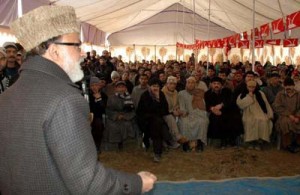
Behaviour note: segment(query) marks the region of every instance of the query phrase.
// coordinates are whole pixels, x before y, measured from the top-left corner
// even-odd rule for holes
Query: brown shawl
[[[196,88],[196,89],[193,90],[191,94],[193,95],[192,106],[194,109],[198,108],[200,110],[206,110],[205,106],[204,97],[204,91],[201,89]]]

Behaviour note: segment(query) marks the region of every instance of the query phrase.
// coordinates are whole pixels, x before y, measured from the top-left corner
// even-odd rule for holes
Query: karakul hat
[[[160,85],[160,80],[159,79],[154,77],[155,78],[151,78],[148,82],[149,86],[156,85]]]
[[[99,81],[100,81],[98,77],[93,76],[93,77],[90,78],[90,84],[99,83]]]
[[[214,77],[211,79],[211,83],[216,82],[220,82],[222,85],[223,81],[220,77]]]
[[[242,70],[237,70],[233,73],[236,74],[238,74],[243,75],[243,74]]]
[[[285,78],[283,85],[286,86],[294,86],[295,84],[293,79],[289,77]]]
[[[272,72],[270,76],[271,77],[276,77],[280,78],[280,75],[276,72]]]
[[[70,6],[42,6],[31,11],[14,21],[10,26],[16,37],[26,50],[29,51],[43,42],[55,37],[66,34],[73,33],[80,33],[80,29],[79,25],[76,20],[76,16],[74,8]]]

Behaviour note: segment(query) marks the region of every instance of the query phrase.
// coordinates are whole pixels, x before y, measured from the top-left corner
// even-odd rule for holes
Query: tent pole
[[[273,66],[276,66],[275,62],[276,64],[275,53],[275,46],[273,44],[272,46],[273,60]]]
[[[133,44],[134,52],[134,63],[136,63],[136,51],[135,44]]]
[[[22,0],[18,0],[17,4],[18,3],[17,5],[18,9],[18,17],[22,17],[23,13],[23,1]]]
[[[183,4],[182,8],[183,20],[182,30],[183,34],[183,44],[185,44],[185,40],[184,42],[185,36],[184,28],[185,26],[185,21],[184,12],[185,14],[184,10],[185,12],[184,6]],[[185,51],[183,48],[183,54],[182,61],[185,61],[184,56],[184,51]]]
[[[155,49],[154,53],[155,59],[155,64],[157,62],[156,55],[156,45],[154,45],[154,51]]]
[[[253,0],[253,21],[252,36],[252,71],[254,71],[255,67],[255,0]]]
[[[193,41],[192,39],[193,43],[191,43],[195,45],[195,0],[193,0]],[[195,70],[198,69],[197,62],[198,61],[197,58],[198,55],[195,55],[194,63],[195,69]],[[195,51],[196,47],[193,48],[193,53],[195,54],[196,52]]]
[[[208,42],[210,39],[210,12],[211,8],[210,10],[211,4],[211,0],[209,0],[208,13]],[[208,75],[208,69],[210,61],[209,58],[209,46],[207,46],[207,63],[206,72]]]
[[[176,35],[176,44],[178,41],[178,36],[179,32],[178,34],[179,29],[178,24],[178,15],[179,9],[178,11],[179,8],[177,3],[176,17],[176,30],[177,28]],[[177,51],[177,47],[175,45],[176,49],[176,61],[178,61]]]
[[[175,46],[175,51],[176,57],[176,61],[178,61],[178,55],[177,57],[178,53],[177,55],[177,49],[178,49],[176,45]]]

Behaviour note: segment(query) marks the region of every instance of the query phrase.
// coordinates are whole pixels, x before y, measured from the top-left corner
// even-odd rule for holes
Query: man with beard
[[[227,76],[228,76],[225,70],[226,69],[221,69],[218,74],[218,78],[219,76],[223,81],[223,87],[225,88],[229,88],[232,92],[234,89],[234,87],[232,81],[228,80]]]
[[[178,97],[179,107],[182,112],[181,116],[179,118],[178,122],[180,131],[183,136],[187,138],[188,142],[183,144],[183,149],[186,153],[191,150],[190,145],[195,145],[194,143],[196,142],[196,148],[197,152],[201,152],[207,143],[207,130],[208,122],[207,113],[205,108],[204,95],[204,91],[196,88],[196,79],[191,76],[186,81],[186,86],[185,90],[179,92]]]
[[[5,88],[7,88],[9,87],[18,79],[19,75],[18,71],[19,71],[20,66],[17,62],[17,47],[15,43],[11,42],[5,42],[3,46],[5,49],[7,57],[7,63],[5,69],[3,70],[3,74],[6,79]]]
[[[7,61],[7,57],[6,59],[7,56],[4,48],[0,47],[0,94],[4,92],[5,88],[5,85],[7,78],[5,78],[3,71],[5,69]]]
[[[216,71],[214,66],[212,65],[211,64],[208,68],[207,76],[202,79],[206,84],[209,89],[210,87],[211,79],[215,77],[216,75]]]
[[[215,77],[211,79],[211,87],[205,94],[205,100],[207,112],[210,112],[209,119],[208,134],[208,138],[215,139],[220,139],[221,143],[220,147],[223,148],[231,141],[234,140],[235,136],[231,131],[230,124],[229,120],[231,116],[229,114],[231,107],[231,101],[232,93],[230,89],[222,87],[223,81],[220,77]]]
[[[1,111],[0,116],[0,124],[1,128],[0,135],[1,144],[0,153],[0,189],[3,194],[139,194],[151,190],[156,179],[154,175],[148,172],[141,172],[137,174],[129,174],[106,168],[97,160],[97,153],[90,130],[89,113],[89,108],[80,91],[73,83],[83,79],[83,73],[80,67],[80,29],[77,23],[75,11],[71,6],[41,6],[13,22],[10,28],[27,51],[31,51],[32,55],[22,66],[19,79],[13,86],[0,96]]]
[[[100,57],[103,57],[105,59],[106,65],[110,70],[111,68],[111,71],[116,70],[116,68],[111,61],[112,57],[111,58],[110,52],[106,51],[108,50],[103,50],[102,52],[102,56]]]
[[[176,121],[176,117],[178,117],[183,114],[179,108],[178,96],[178,92],[176,91],[177,79],[177,78],[173,76],[169,76],[167,79],[166,85],[163,87],[161,91],[165,94],[166,99],[168,103],[169,113],[168,115],[164,116],[164,120],[165,120],[169,128],[169,130],[174,140],[180,143],[184,143],[186,142],[186,138],[181,135]],[[174,146],[176,145],[175,143]]]
[[[274,101],[277,94],[284,89],[282,85],[280,83],[280,75],[276,72],[272,72],[274,73],[271,73],[270,77],[268,80],[268,86],[264,87],[262,90],[264,93],[270,105],[272,105]],[[275,126],[273,126],[273,128],[271,136],[271,142],[275,142],[276,140],[277,134],[275,128]],[[273,119],[273,123],[275,124],[278,117],[278,116],[275,112]]]
[[[232,82],[234,90],[237,86],[239,86],[243,81],[243,72],[240,70],[235,70],[237,71],[233,73],[233,78]]]
[[[113,70],[113,68],[111,68],[111,67],[107,65],[106,59],[102,56],[101,56],[98,61],[94,64],[95,68],[94,67],[94,72],[97,77],[105,77],[107,83],[111,83],[112,82],[111,77],[110,77]]]
[[[293,80],[288,77],[284,81],[284,90],[280,91],[277,95],[273,104],[274,112],[278,115],[278,119],[276,122],[275,127],[278,132],[281,136],[281,147],[288,150],[293,153],[299,151],[300,137],[300,94],[294,89],[295,85]]]
[[[283,90],[284,88],[281,86],[280,81],[280,75],[278,73],[274,72],[275,73],[271,73],[270,78],[268,80],[268,86],[264,87],[262,90],[266,96],[267,99],[270,105],[271,104],[274,102],[275,98],[279,91]]]

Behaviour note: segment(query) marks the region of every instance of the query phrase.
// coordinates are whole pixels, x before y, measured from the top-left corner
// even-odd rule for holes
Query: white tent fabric
[[[205,39],[213,39],[222,38],[236,33],[226,29],[220,26],[210,22],[210,32],[208,37],[207,20],[197,14],[194,16],[192,11],[186,8],[180,4],[176,3],[171,6],[148,19],[138,24],[118,32],[112,33],[108,38],[111,45],[133,45],[131,44],[140,45],[174,45],[178,42],[193,44],[196,37],[201,37]],[[195,24],[193,20],[195,16]],[[194,36],[194,29],[195,31],[195,39]]]
[[[17,0],[5,1],[7,0],[0,0],[0,26],[9,26],[10,23],[18,17],[18,7]]]
[[[18,9],[20,9],[22,14],[25,14],[30,11],[38,7],[44,5],[48,5],[52,3],[48,0],[23,0],[19,1],[17,0],[0,0],[0,31],[6,31],[6,33],[10,34],[9,30],[7,30],[11,22],[18,18]],[[106,33],[100,30],[94,26],[83,21],[82,23],[81,21],[82,33],[82,41],[90,44],[99,45],[105,45]]]
[[[23,5],[23,14],[33,8],[44,4],[65,5],[70,5],[74,7],[79,20],[90,24],[107,33],[113,33],[118,34],[117,38],[113,40],[113,35],[110,39],[113,44],[125,44],[124,40],[134,37],[138,40],[141,37],[150,37],[146,43],[146,38],[141,39],[139,43],[135,41],[135,44],[143,44],[148,45],[159,44],[174,44],[178,41],[187,44],[191,43],[192,32],[191,29],[195,27],[195,39],[206,40],[208,36],[207,31],[207,22],[210,9],[211,31],[209,35],[210,38],[218,37],[223,32],[224,38],[229,31],[237,33],[248,31],[252,28],[252,16],[253,0],[83,0],[21,0]],[[300,10],[300,0],[255,0],[255,26],[257,27]],[[166,9],[176,5],[177,3],[181,5],[175,21],[186,25],[182,27],[179,25],[175,27],[165,23],[164,28],[159,27],[155,30],[156,40],[153,42],[148,33],[148,29],[156,29],[155,25],[151,27],[150,22],[154,19],[160,21],[164,19],[155,17]],[[19,0],[0,0],[0,25],[8,26],[11,21],[17,17],[17,8],[16,4]],[[185,10],[193,10],[194,7],[198,19],[195,20],[195,25],[193,26],[192,14],[188,17],[183,17],[179,11]],[[219,27],[218,32],[216,35],[213,26]],[[130,28],[134,29],[132,34],[128,33]],[[300,33],[292,32],[292,35],[299,35]],[[212,3],[209,10],[209,2]],[[140,25],[145,23],[144,28]],[[201,17],[206,20],[199,19]],[[172,22],[174,23],[174,17]]]
[[[210,21],[215,24],[223,27],[225,35],[228,30],[240,33],[252,29],[253,25],[252,11],[253,5],[253,0],[88,0],[83,1],[71,0],[51,0],[54,4],[61,5],[72,5],[75,9],[80,20],[87,22],[108,33],[112,33],[121,31],[125,29],[123,40],[128,39],[134,36],[137,39],[142,36],[147,36],[147,28],[143,31],[141,27],[140,30],[129,35],[128,29],[131,27],[136,30],[136,26],[134,25],[140,24],[144,21],[161,12],[167,8],[177,3],[190,10],[193,10],[193,2],[195,1],[195,10],[196,14],[208,20],[209,1],[211,2],[210,11]],[[257,27],[283,17],[287,15],[300,10],[300,0],[255,0],[255,26]],[[157,42],[163,41],[160,43],[171,43],[165,39],[162,41],[165,36],[174,41],[172,44],[175,44],[180,28],[178,29],[178,33],[172,34],[169,32],[164,36],[165,30],[160,33],[161,28],[159,27],[156,32],[158,38]],[[112,43],[118,44],[123,43],[119,36],[118,40],[111,38]],[[147,44],[144,39],[142,44],[153,45],[152,39],[151,38]],[[205,40],[207,36],[206,33],[205,37],[196,37],[196,39]],[[200,24],[196,22],[195,26],[199,25],[205,25],[205,22]],[[185,22],[190,24],[194,22],[189,19],[189,20]],[[202,31],[206,31],[207,27],[203,26]]]

